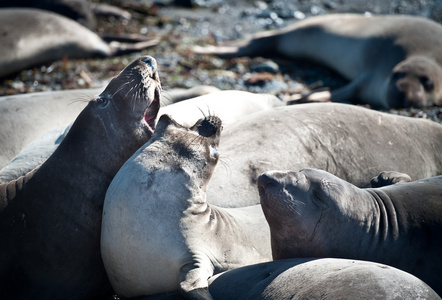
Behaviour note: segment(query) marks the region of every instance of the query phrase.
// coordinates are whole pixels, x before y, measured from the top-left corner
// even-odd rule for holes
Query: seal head
[[[387,93],[387,101],[390,107],[425,107],[440,103],[440,95],[442,95],[442,90],[439,78],[442,78],[442,70],[434,60],[424,56],[412,56],[401,62],[394,67],[388,84]]]

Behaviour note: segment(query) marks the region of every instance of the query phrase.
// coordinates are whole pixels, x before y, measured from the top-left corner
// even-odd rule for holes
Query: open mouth
[[[158,112],[160,108],[160,94],[159,87],[157,87],[156,89],[155,87],[154,97],[152,101],[149,106],[145,109],[144,114],[144,119],[145,121],[154,132],[155,127],[155,123]]]

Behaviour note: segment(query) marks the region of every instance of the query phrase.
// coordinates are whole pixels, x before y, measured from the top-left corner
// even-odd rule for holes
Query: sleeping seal
[[[217,275],[210,279],[209,291],[215,300],[234,299],[252,300],[259,299],[271,300],[332,299],[388,300],[401,299],[418,299],[437,300],[441,299],[429,286],[416,277],[401,270],[382,264],[364,261],[332,258],[317,259],[313,258],[295,258],[293,259],[286,259],[246,266]]]
[[[47,11],[29,8],[5,8],[0,10],[0,35],[2,39],[0,46],[0,78],[20,71],[27,68],[65,58],[108,57],[141,50],[156,45],[159,41],[156,39],[134,43],[120,43],[116,42],[108,44],[92,31],[69,18]]]
[[[377,108],[442,105],[442,26],[435,22],[421,17],[402,15],[368,16],[353,14],[330,14],[311,17],[280,30],[259,33],[247,40],[218,46],[194,47],[196,53],[213,54],[223,57],[252,56],[272,56],[311,61],[321,64],[334,70],[350,81],[345,87],[331,91],[330,100],[341,102],[349,102],[357,100]]]

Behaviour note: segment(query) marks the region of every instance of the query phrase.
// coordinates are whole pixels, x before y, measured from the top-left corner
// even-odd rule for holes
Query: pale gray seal
[[[262,207],[271,231],[272,254],[274,259],[302,257],[330,257],[366,260],[386,264],[403,270],[421,279],[437,292],[441,294],[442,250],[442,176],[378,188],[361,189],[325,171],[314,169],[304,169],[298,172],[290,171],[269,171],[259,176],[258,185]]]
[[[50,131],[67,126],[73,122],[81,111],[85,108],[91,98],[99,94],[104,89],[80,89],[82,90],[59,91],[43,92],[19,95],[0,97],[0,118],[2,121],[2,130],[0,130],[0,168],[2,168],[16,155],[29,144]],[[58,138],[54,136],[54,140]]]
[[[122,167],[114,178],[107,191],[103,211],[101,242],[102,256],[106,270],[115,292],[120,296],[130,297],[170,292],[180,290],[187,298],[202,299],[211,299],[207,289],[209,277],[216,273],[241,266],[271,260],[271,255],[269,230],[259,205],[249,207],[225,209],[206,202],[206,190],[219,157],[217,149],[221,132],[221,120],[214,116],[209,116],[198,122],[190,129],[180,126],[167,115],[163,115],[157,124],[154,134],[148,143],[139,149]]]
[[[96,34],[80,24],[66,17],[47,11],[29,8],[6,8],[0,10],[0,35],[2,39],[0,46],[0,78],[27,68],[41,64],[61,59],[65,57],[74,58],[107,57],[141,50],[156,45],[159,41],[155,39],[133,43],[106,43]]]
[[[394,299],[442,299],[429,286],[416,277],[398,269],[385,265],[366,261],[330,258],[317,259],[313,258],[296,258],[275,261],[242,267],[237,269],[225,272],[210,279],[209,290],[214,299],[271,300],[330,299],[363,299],[368,300],[377,299],[381,300]]]
[[[49,93],[42,93],[5,97],[7,101],[0,96],[0,117],[8,121],[3,124],[0,134],[0,155],[0,182],[7,182],[25,174],[37,166],[49,157],[64,137],[69,126],[54,128],[61,122],[67,122],[77,115],[76,111],[86,105],[86,101],[81,101],[72,107],[70,102],[75,102],[75,95],[80,95],[83,99],[85,93],[90,94],[96,90],[84,90],[80,91],[68,91]],[[173,101],[177,98],[180,102],[161,107],[158,115],[169,114],[182,125],[191,126],[204,115],[214,114],[221,118],[224,126],[231,124],[245,115],[274,107],[281,106],[282,102],[275,96],[267,94],[255,94],[243,91],[219,91],[182,101],[182,97],[189,95],[188,91],[171,89],[172,98],[168,98]],[[195,89],[190,94],[209,92],[205,87],[201,89]],[[36,133],[55,127],[37,139]],[[24,143],[36,138],[19,153],[17,155],[18,150],[22,148]],[[35,113],[41,111],[41,116]],[[2,167],[1,162],[7,164]]]
[[[38,143],[41,149],[47,147],[46,153],[35,153],[42,158],[40,163],[51,154],[55,148],[49,146],[61,143],[63,127],[67,128],[75,119],[91,98],[101,93],[105,86],[99,88],[42,92],[5,96],[0,97],[0,120],[2,120],[2,127],[0,131],[0,168],[4,167],[27,146],[35,147],[29,144],[43,138],[48,145],[44,145],[41,139]],[[206,86],[197,86],[189,90],[173,88],[162,92],[167,94],[167,103],[182,101],[188,97],[200,96],[215,90]],[[271,95],[266,106],[263,99],[258,99],[257,105],[238,98],[242,97],[249,99],[254,97],[239,93],[235,96],[236,102],[231,101],[233,114],[239,114],[249,106],[257,109],[271,106]],[[192,124],[201,117],[201,113],[197,118],[193,112],[198,109],[194,107],[188,107],[188,112],[182,107],[180,109],[164,108],[166,112],[172,111],[183,116],[193,115]],[[219,109],[223,105],[219,103],[211,109],[209,103],[198,103],[194,105],[201,105],[202,111]],[[187,102],[191,106],[193,102]],[[163,99],[160,104],[164,105]],[[27,149],[27,156],[30,150]]]
[[[2,246],[0,250],[0,288],[2,296],[7,299],[102,299],[113,294],[102,261],[100,251],[100,239],[102,208],[106,190],[112,179],[121,166],[137,149],[148,141],[152,134],[157,113],[160,105],[161,89],[156,63],[153,58],[146,56],[133,61],[118,76],[113,79],[101,94],[91,100],[77,118],[63,141],[45,163],[25,176],[6,184],[0,185],[0,238]]]
[[[207,192],[209,201],[215,201],[223,206],[243,206],[260,203],[256,193],[256,182],[259,175],[268,170],[286,169],[297,170],[306,167],[324,169],[360,187],[369,187],[371,178],[385,170],[394,170],[408,174],[414,180],[442,174],[442,125],[431,121],[388,114],[356,106],[334,103],[316,103],[278,107],[248,115],[225,128],[220,146],[222,165],[216,169]]]
[[[195,47],[194,51],[198,53],[215,54],[222,57],[249,56],[273,56],[312,61],[326,66],[336,71],[351,82],[343,87],[330,92],[331,101],[348,102],[359,100],[378,108],[413,106],[427,106],[442,104],[442,44],[442,26],[435,22],[421,17],[404,15],[370,16],[354,14],[330,14],[311,17],[280,30],[259,33],[244,41],[227,43],[219,46]]]

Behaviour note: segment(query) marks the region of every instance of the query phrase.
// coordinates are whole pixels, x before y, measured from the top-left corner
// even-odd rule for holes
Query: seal
[[[414,179],[421,179],[442,174],[442,125],[431,121],[394,115],[351,105],[335,103],[313,103],[279,107],[248,115],[225,128],[220,148],[222,167],[215,169],[207,194],[209,201],[225,207],[232,207],[259,204],[259,198],[256,192],[257,177],[265,171],[282,169],[297,170],[307,167],[323,169],[359,187],[369,187],[371,178],[385,170],[394,170],[407,174]]]
[[[330,68],[349,80],[348,84],[329,93],[330,101],[345,102],[353,102],[357,100],[377,108],[441,105],[442,101],[442,46],[440,42],[442,38],[442,26],[435,22],[421,17],[404,15],[370,16],[355,14],[331,14],[307,18],[283,29],[259,33],[246,40],[218,46],[195,47],[193,51],[203,54],[214,54],[221,57],[252,56],[273,56],[299,60],[309,60]]]
[[[221,120],[214,116],[209,116],[198,122],[190,129],[180,126],[167,115],[163,115],[158,122],[154,134],[148,143],[139,149],[122,167],[112,181],[107,191],[103,211],[101,242],[102,257],[109,278],[116,293],[120,296],[131,297],[171,292],[178,290],[188,298],[211,299],[208,289],[208,280],[213,274],[241,266],[271,260],[270,235],[268,227],[259,205],[241,208],[222,208],[206,201],[206,192],[208,184],[219,158],[217,149],[221,132]]]
[[[103,88],[98,89],[88,89],[61,91],[42,92],[0,97],[0,118],[2,121],[2,130],[0,130],[0,168],[2,168],[22,150],[29,144],[50,131],[67,126],[72,123],[86,106],[91,99],[102,92]],[[59,138],[54,135],[54,141]],[[52,152],[45,157],[47,158]]]
[[[96,34],[73,20],[58,14],[43,10],[28,8],[5,8],[0,10],[0,34],[3,38],[0,47],[0,77],[4,77],[15,73],[27,68],[68,57],[73,58],[109,57],[137,51],[156,45],[159,41],[155,39],[130,43],[106,43]]]
[[[421,179],[442,174],[442,125],[431,121],[388,114],[360,107],[335,103],[312,103],[266,109],[247,115],[239,115],[235,121],[225,126],[220,146],[221,166],[214,171],[207,194],[209,202],[225,207],[240,207],[259,204],[259,198],[256,189],[257,178],[262,173],[269,170],[282,169],[298,170],[305,167],[319,168],[330,172],[360,187],[370,187],[370,179],[384,170],[394,170],[408,174],[414,179]],[[182,118],[173,113],[182,122],[200,107],[206,112],[217,114],[219,110],[200,104],[189,109],[175,110],[177,112],[186,112]],[[237,113],[242,105],[239,98],[234,101],[224,97],[227,104],[223,111]],[[248,107],[256,105],[251,100]],[[215,94],[207,95],[208,101]],[[165,111],[161,107],[159,115]],[[218,105],[223,106],[221,100]]]
[[[269,300],[292,299],[380,299],[442,299],[429,286],[419,279],[401,270],[385,265],[366,261],[330,258],[317,259],[313,258],[294,258],[262,263],[243,267],[217,275],[210,279],[209,290],[214,299],[265,299]]]
[[[0,182],[8,182],[27,173],[49,157],[64,137],[67,127],[55,127],[61,123],[65,123],[76,116],[76,109],[85,107],[85,102],[76,102],[72,109],[70,102],[77,97],[82,97],[84,93],[91,94],[94,90],[84,90],[71,95],[71,91],[57,92],[53,94],[49,93],[36,93],[30,96],[26,95],[8,96],[4,102],[0,96],[0,118],[6,121],[0,132],[0,148],[3,152],[0,156],[0,161],[9,162],[0,171]],[[255,94],[243,91],[220,91],[206,94],[206,95],[185,100],[181,100],[183,97],[212,91],[203,86],[188,90],[178,90],[172,89],[166,92],[172,101],[178,100],[183,101],[161,107],[158,115],[169,114],[179,123],[186,126],[191,126],[204,115],[215,114],[222,119],[224,126],[231,124],[245,115],[282,105],[282,101],[273,95],[265,94]],[[56,128],[37,138],[36,132],[41,133],[48,128]],[[24,143],[36,138],[17,155],[18,149],[22,149]],[[67,117],[67,111],[73,111]],[[42,115],[35,114],[38,110]]]
[[[442,246],[442,176],[438,176],[411,182],[376,188],[361,189],[325,171],[314,169],[304,169],[298,172],[286,171],[269,171],[259,176],[258,185],[262,208],[269,224],[271,233],[272,255],[275,260],[279,259],[301,257],[330,257],[356,259],[378,262],[401,269],[421,279],[431,287],[440,295],[442,291],[438,275],[442,270],[442,260],[440,253]]]
[[[6,184],[0,185],[0,235],[2,242],[0,253],[0,289],[4,297],[10,299],[101,299],[112,296],[112,290],[103,265],[100,252],[100,240],[102,208],[106,191],[113,177],[124,162],[142,145],[152,136],[156,116],[159,109],[161,87],[157,71],[156,60],[147,56],[135,60],[110,82],[102,93],[90,101],[76,119],[68,133],[56,150],[42,165],[25,176]]]
[[[204,115],[214,114],[222,120],[223,126],[230,126],[247,115],[284,105],[282,101],[275,96],[270,94],[257,94],[244,91],[228,90],[218,91],[176,103],[167,106],[161,107],[159,115],[167,114],[173,117],[175,121],[183,126],[190,127]]]

